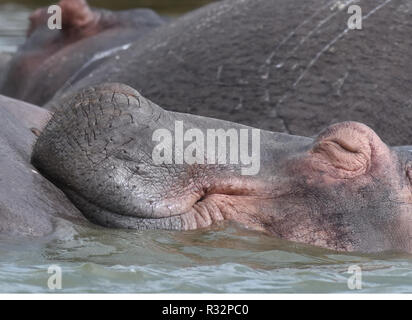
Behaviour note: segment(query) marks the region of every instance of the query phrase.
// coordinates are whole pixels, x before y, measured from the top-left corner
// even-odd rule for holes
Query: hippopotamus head
[[[41,105],[45,104],[63,85],[75,75],[98,54],[105,56],[105,52],[111,51],[117,53],[116,48],[120,48],[126,44],[130,43],[146,34],[153,29],[163,24],[164,20],[150,9],[139,9],[114,12],[106,10],[90,8],[85,0],[60,0],[58,5],[61,9],[61,29],[49,28],[49,20],[53,18],[54,11],[49,11],[49,7],[37,9],[30,17],[30,22],[25,43],[21,46],[11,62],[8,73],[4,80],[4,84],[0,88],[2,94]]]
[[[338,123],[327,128],[314,138],[308,138],[255,130],[234,123],[165,111],[129,87],[117,84],[107,84],[83,90],[58,102],[60,108],[45,127],[34,148],[32,162],[42,173],[63,190],[72,202],[92,221],[104,226],[117,228],[190,230],[207,227],[218,221],[225,220],[236,221],[251,229],[259,230],[281,238],[340,251],[374,252],[388,250],[412,251],[412,147],[389,148],[370,127],[354,122]],[[204,162],[201,157],[193,162],[193,142],[203,145],[212,129],[238,132],[240,136],[248,134],[241,147],[246,153],[260,159],[258,169],[244,174],[245,162],[227,161]],[[189,160],[158,163],[153,159],[161,144],[166,145],[168,131],[176,133],[177,123],[189,133],[181,141],[175,137],[172,151],[163,148],[162,155],[173,151],[178,159],[176,147],[180,146]],[[217,155],[234,155],[228,149]]]

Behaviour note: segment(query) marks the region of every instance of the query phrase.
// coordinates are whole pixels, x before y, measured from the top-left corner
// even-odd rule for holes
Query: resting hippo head
[[[207,227],[220,220],[234,220],[250,228],[266,232],[278,237],[340,251],[374,252],[388,250],[412,251],[412,152],[407,148],[390,148],[368,127],[360,123],[346,122],[330,126],[314,139],[261,131],[260,170],[256,176],[243,176],[241,166],[234,164],[219,165],[199,164],[154,164],[152,153],[159,142],[152,141],[153,133],[158,129],[174,130],[176,121],[183,121],[185,129],[197,128],[206,135],[206,129],[251,129],[245,126],[213,119],[165,111],[129,87],[117,84],[106,84],[84,90],[63,100],[58,111],[48,123],[34,148],[32,162],[41,172],[65,192],[74,204],[92,221],[105,226],[119,228],[190,230]]]
[[[163,19],[150,9],[139,9],[114,12],[106,10],[90,8],[85,0],[62,0],[58,3],[62,13],[62,30],[48,28],[48,21],[54,14],[48,12],[49,7],[37,9],[30,17],[30,23],[25,43],[18,51],[11,62],[10,68],[3,85],[0,84],[0,92],[5,95],[22,100],[42,105],[52,97],[57,90],[69,84],[77,78],[89,73],[108,58],[127,48],[129,44],[145,35],[152,30],[164,23]],[[38,89],[41,83],[41,90]]]

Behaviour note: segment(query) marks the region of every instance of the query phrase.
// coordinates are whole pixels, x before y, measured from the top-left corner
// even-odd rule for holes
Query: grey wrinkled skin
[[[207,129],[246,129],[242,125],[197,116],[166,111],[145,98],[132,88],[118,84],[105,84],[83,90],[60,101],[59,109],[48,123],[33,149],[32,164],[66,193],[70,200],[93,222],[108,227],[139,229],[155,229],[188,230],[206,227],[220,220],[234,220],[254,229],[263,231],[281,238],[341,251],[373,252],[391,250],[412,252],[412,147],[388,148],[372,130],[364,125],[352,122],[340,123],[327,128],[315,139],[261,131],[261,170],[257,176],[242,176],[240,165],[154,165],[151,154],[157,143],[151,140],[154,130],[164,128],[174,131],[175,120],[184,121],[185,129],[198,128],[205,134]]]
[[[411,0],[361,0],[356,2],[363,10],[363,30],[352,31],[347,29],[347,23],[350,16],[347,12],[348,6],[356,1],[318,0],[226,0],[217,2],[190,13],[155,31],[149,37],[136,41],[130,49],[107,61],[71,87],[60,91],[57,96],[89,86],[107,82],[116,82],[128,84],[165,109],[222,119],[273,131],[305,136],[311,136],[333,123],[341,121],[356,121],[364,123],[374,129],[383,140],[391,145],[409,145],[412,140],[412,110],[411,106],[412,64],[412,40],[410,36],[412,7]]]
[[[38,172],[30,163],[31,152],[37,137],[32,133],[31,128],[38,128],[46,124],[50,116],[44,109],[5,97],[0,96],[0,233],[9,235],[18,236],[34,237],[45,236],[53,234],[57,227],[66,221],[71,223],[86,224],[85,220],[80,213],[66,197],[62,192],[42,176]]]

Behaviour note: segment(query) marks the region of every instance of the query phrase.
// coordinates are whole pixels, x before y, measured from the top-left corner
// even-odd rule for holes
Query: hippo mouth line
[[[174,230],[178,231],[183,230],[183,225],[181,217],[184,213],[171,215],[167,217],[155,217],[149,218],[117,213],[102,208],[80,195],[76,192],[64,187],[64,191],[87,219],[96,224],[101,226],[110,228],[129,229],[142,230],[161,229]]]
[[[197,197],[197,200],[190,202],[184,209],[170,210],[170,215],[154,216],[147,217],[116,212],[99,206],[68,187],[63,187],[64,192],[88,220],[103,227],[124,229],[143,230],[147,230],[160,229],[174,231],[183,231],[199,229],[208,227],[215,223],[229,219],[235,214],[237,209],[233,205],[233,203],[246,202],[251,200],[256,201],[273,200],[273,195],[255,195],[252,190],[240,189],[236,191],[230,190],[225,194],[220,189],[218,193],[206,193]]]

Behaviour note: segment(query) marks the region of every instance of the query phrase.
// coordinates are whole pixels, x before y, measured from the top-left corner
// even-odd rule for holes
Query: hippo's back
[[[160,28],[149,37],[135,43],[130,49],[103,65],[95,72],[77,83],[74,88],[105,82],[121,82],[132,86],[164,108],[176,111],[187,112],[229,120],[270,130],[308,136],[312,135],[334,122],[350,120],[362,122],[372,127],[389,144],[410,144],[412,140],[412,95],[410,89],[412,82],[412,39],[410,35],[411,27],[412,3],[408,0],[363,0],[355,3],[362,8],[363,20],[363,30],[348,30],[348,7],[355,1],[305,0],[228,0],[213,4],[195,11],[165,27]]]

